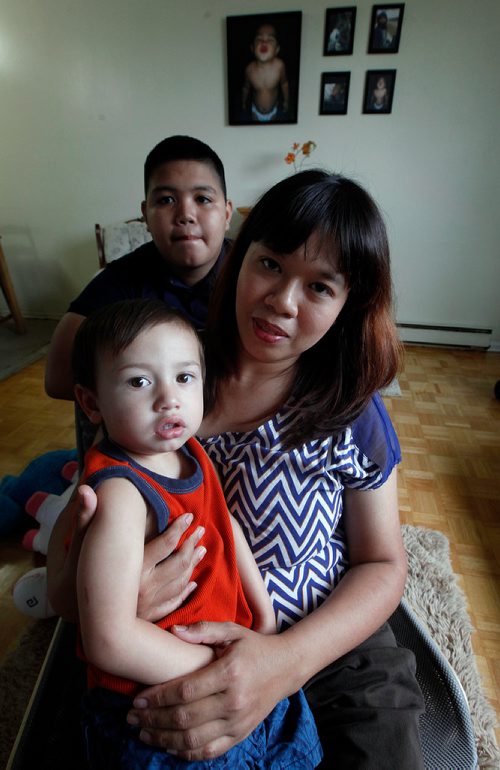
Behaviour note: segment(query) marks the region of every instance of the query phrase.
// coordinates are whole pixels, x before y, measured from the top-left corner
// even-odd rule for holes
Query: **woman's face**
[[[290,255],[277,254],[259,242],[252,242],[245,256],[238,279],[236,297],[236,314],[242,354],[259,361],[293,365],[302,353],[316,344],[332,326],[347,300],[348,290],[345,278],[336,268],[337,260],[336,249],[327,250],[317,235],[313,234],[307,242]]]

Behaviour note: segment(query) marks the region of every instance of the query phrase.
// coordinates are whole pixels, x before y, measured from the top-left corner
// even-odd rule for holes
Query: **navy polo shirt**
[[[224,239],[221,252],[216,263],[207,275],[193,286],[187,286],[172,273],[153,242],[148,242],[132,252],[110,263],[90,281],[80,294],[70,304],[68,311],[86,316],[99,308],[124,299],[146,298],[161,299],[169,306],[178,310],[194,324],[198,330],[205,328],[209,300],[218,272],[230,245],[228,240]]]

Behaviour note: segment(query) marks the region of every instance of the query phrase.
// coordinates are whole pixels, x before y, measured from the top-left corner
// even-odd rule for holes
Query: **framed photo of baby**
[[[395,69],[389,70],[370,70],[366,72],[365,86],[363,106],[363,113],[372,114],[389,114],[392,110],[396,73]]]
[[[302,12],[297,11],[237,16],[230,16],[226,18],[227,54],[228,120],[229,125],[264,125],[297,123]]]
[[[368,53],[397,53],[399,49],[400,38],[405,4],[389,4],[387,5],[374,5],[372,9],[372,13],[369,42],[368,49]]]
[[[353,45],[356,15],[356,7],[339,7],[326,9],[325,22],[323,56],[330,56],[351,55],[353,51]]]

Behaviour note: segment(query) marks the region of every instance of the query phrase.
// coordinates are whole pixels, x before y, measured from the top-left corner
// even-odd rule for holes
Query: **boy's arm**
[[[61,319],[53,334],[48,353],[45,371],[45,390],[50,397],[59,399],[74,400],[73,385],[73,378],[71,366],[71,356],[74,339],[78,329],[86,317],[69,311]]]
[[[245,70],[245,78],[242,90],[242,109],[246,109],[251,86],[249,76],[249,66]]]
[[[213,651],[204,645],[190,645],[155,625],[137,617],[137,603],[144,550],[144,539],[147,511],[144,499],[131,483],[123,479],[111,479],[102,483],[97,490],[98,511],[89,526],[82,545],[77,574],[77,589],[80,624],[83,646],[88,659],[106,672],[144,683],[159,683],[198,669],[215,659]]]
[[[280,78],[283,100],[283,111],[287,113],[289,106],[289,84],[285,65],[283,61],[282,64]]]
[[[247,601],[254,616],[254,630],[267,634],[276,634],[276,619],[271,601],[253,555],[238,522],[230,514],[234,537],[238,569]]]

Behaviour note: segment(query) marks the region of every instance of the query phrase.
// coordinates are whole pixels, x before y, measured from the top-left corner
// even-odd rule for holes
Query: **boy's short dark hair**
[[[110,304],[91,313],[80,326],[75,337],[72,353],[72,366],[74,382],[95,391],[96,385],[96,374],[98,358],[105,350],[116,356],[125,349],[144,331],[161,323],[169,323],[178,325],[190,330],[198,341],[200,352],[200,362],[204,374],[204,352],[198,332],[187,318],[160,300],[152,299],[129,299]]]
[[[194,160],[210,165],[218,176],[225,201],[227,197],[227,193],[224,167],[222,161],[212,148],[202,141],[185,135],[174,135],[164,139],[151,150],[146,159],[144,167],[144,181],[146,198],[148,193],[150,178],[157,168],[167,162],[175,161]]]

